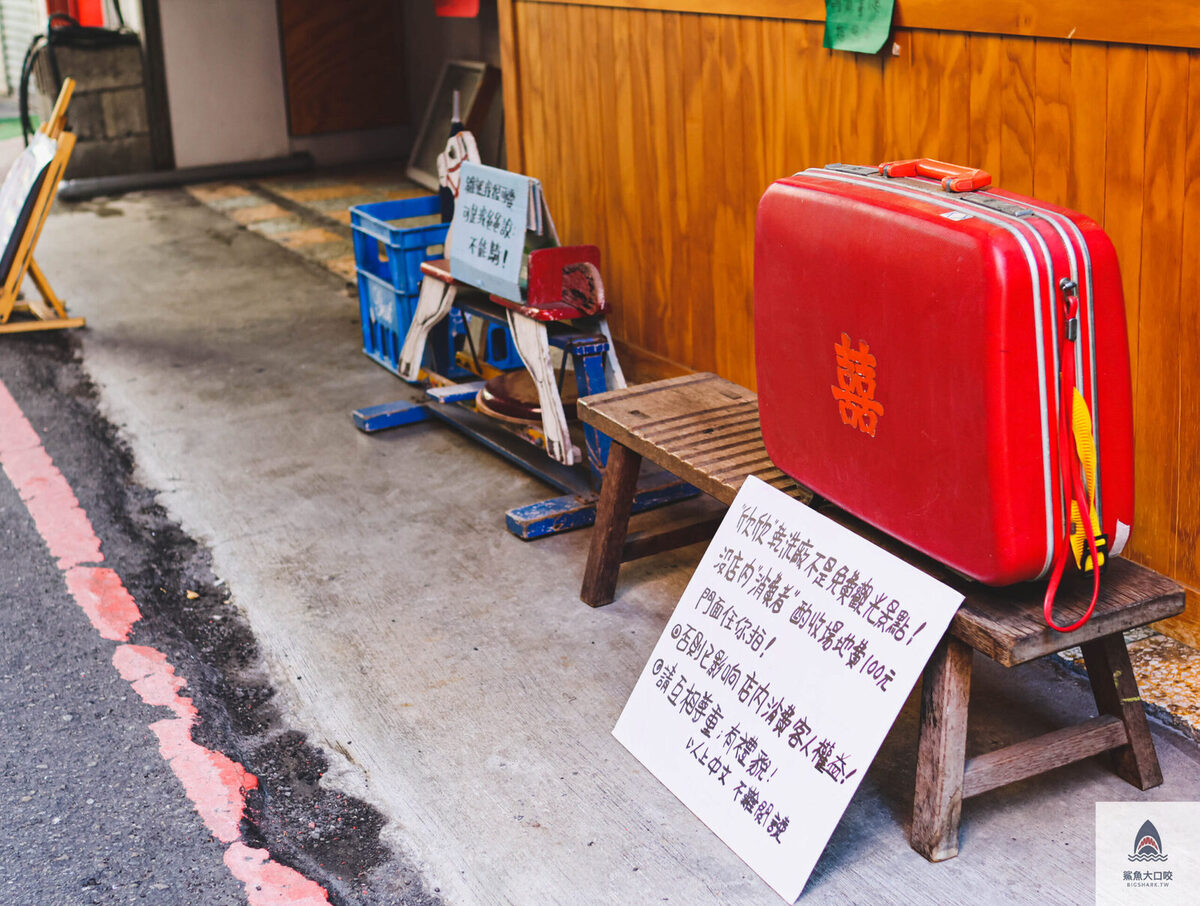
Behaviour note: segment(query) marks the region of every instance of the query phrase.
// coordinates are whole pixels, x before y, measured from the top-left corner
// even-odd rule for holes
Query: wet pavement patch
[[[265,785],[247,795],[247,815],[245,831],[248,839],[268,848],[271,852],[294,851],[326,871],[333,871],[340,882],[359,886],[366,881],[366,869],[383,862],[389,854],[378,842],[384,821],[380,813],[362,801],[322,786],[319,782],[328,765],[322,753],[307,744],[304,735],[293,730],[276,734],[254,750],[249,760],[267,776],[288,778],[287,785]]]
[[[325,887],[333,904],[395,903],[410,906],[433,906],[441,900],[424,889],[420,876],[379,838],[386,819],[366,802],[320,784],[328,765],[324,754],[300,733],[285,726],[250,627],[222,582],[213,573],[209,553],[169,518],[152,491],[137,482],[132,456],[113,425],[101,415],[98,394],[79,363],[79,338],[57,333],[6,337],[0,375],[39,434],[51,457],[70,483],[102,541],[106,566],[116,570],[142,611],[129,642],[161,649],[188,684],[184,694],[192,699],[201,717],[192,734],[196,742],[238,761],[259,778],[259,788],[249,792],[241,829],[248,844],[266,847],[274,859],[292,867]]]

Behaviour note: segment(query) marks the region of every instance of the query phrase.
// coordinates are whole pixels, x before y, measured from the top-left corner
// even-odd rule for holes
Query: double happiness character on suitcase
[[[1104,561],[1120,553],[1129,535],[1133,509],[1131,388],[1124,308],[1115,250],[1100,226],[1078,213],[989,187],[988,173],[923,159],[869,167],[838,165],[804,171],[770,185],[759,205],[756,230],[755,301],[758,388],[764,441],[774,462],[819,495],[971,578],[996,586],[1048,577],[1046,622],[1063,632],[1081,626],[1092,612],[1068,627],[1053,623],[1052,601],[1070,553],[1080,569],[1093,571],[1093,608]]]

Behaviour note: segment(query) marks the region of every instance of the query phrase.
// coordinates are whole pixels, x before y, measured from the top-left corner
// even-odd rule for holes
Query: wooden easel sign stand
[[[65,130],[66,111],[75,85],[72,79],[66,78],[50,117],[36,132],[30,144],[15,161],[0,188],[0,245],[3,249],[0,267],[5,279],[0,294],[0,334],[80,327],[86,323],[84,318],[69,318],[62,300],[56,295],[33,257],[33,252],[54,199],[75,143],[75,135]],[[20,299],[19,295],[26,273],[31,277],[41,298]]]

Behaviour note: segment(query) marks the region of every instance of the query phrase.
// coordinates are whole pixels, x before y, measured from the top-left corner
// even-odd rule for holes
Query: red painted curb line
[[[166,707],[176,715],[148,725],[159,741],[159,751],[179,779],[202,820],[217,840],[228,845],[223,858],[227,868],[245,887],[250,906],[329,906],[326,889],[298,872],[271,859],[267,850],[249,847],[241,838],[240,823],[245,807],[245,793],[257,787],[257,778],[240,764],[193,741],[190,731],[199,716],[191,700],[180,695],[186,684],[161,652],[146,646],[118,644],[113,656],[114,667],[148,705]],[[54,466],[40,439],[5,385],[0,381],[0,464],[30,512],[36,527],[63,574],[67,589],[103,639],[125,643],[142,613],[114,570],[94,565],[104,560],[93,526],[61,472]]]

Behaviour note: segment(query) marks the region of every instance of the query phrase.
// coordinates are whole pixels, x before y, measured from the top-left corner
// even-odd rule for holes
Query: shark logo
[[[1165,861],[1168,857],[1162,850],[1162,842],[1159,833],[1151,821],[1146,820],[1136,834],[1133,850],[1128,857],[1128,861]]]

